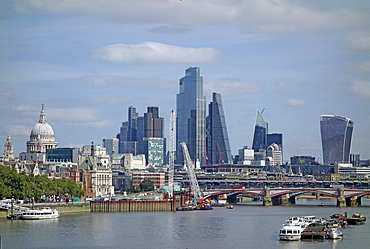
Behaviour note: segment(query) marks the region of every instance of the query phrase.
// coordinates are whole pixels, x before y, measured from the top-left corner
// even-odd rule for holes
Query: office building
[[[191,67],[186,70],[185,74],[186,75],[179,80],[179,93],[177,94],[176,127],[176,163],[180,165],[183,161],[183,153],[180,143],[184,141],[187,145],[191,159],[194,160],[195,164],[204,165],[206,164],[205,152],[206,142],[205,133],[206,127],[206,99],[203,95],[203,79],[200,75],[200,67]]]
[[[213,101],[209,105],[209,114],[207,118],[207,137],[206,135],[207,143],[207,164],[222,164],[226,163],[228,164],[232,163],[231,151],[230,146],[224,111],[221,98],[221,95],[217,93],[213,93]]]
[[[256,152],[257,152],[261,149],[262,149],[266,150],[268,145],[267,144],[268,124],[264,119],[262,115],[263,111],[261,112],[257,109],[256,117],[256,121],[255,126],[253,140],[252,145],[252,149]]]
[[[111,158],[115,155],[119,153],[119,139],[115,138],[110,138],[106,139],[103,139],[103,147],[106,148],[106,151],[108,155],[110,155]]]
[[[352,135],[354,124],[352,120],[348,118],[335,115],[320,115],[320,122],[322,145],[324,164],[326,165],[338,163],[348,163],[350,159],[350,151]]]

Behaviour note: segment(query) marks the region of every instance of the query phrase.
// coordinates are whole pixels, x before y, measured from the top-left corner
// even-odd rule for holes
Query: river
[[[350,226],[344,230],[344,240],[305,240],[293,242],[279,241],[278,231],[281,225],[289,216],[296,216],[313,215],[326,218],[335,213],[360,213],[370,218],[370,207],[345,207],[340,208],[329,204],[325,206],[317,206],[315,202],[307,200],[306,205],[278,206],[267,207],[254,205],[235,205],[233,210],[222,207],[218,207],[208,211],[172,212],[162,212],[114,213],[93,213],[69,215],[62,215],[59,219],[53,220],[26,221],[0,219],[0,232],[2,249],[35,248],[39,249],[46,248],[74,248],[78,249],[97,248],[131,248],[136,249],[140,248],[197,249],[210,248],[214,249],[229,248],[303,248],[318,248],[322,249],[329,248],[369,248],[370,242],[370,221],[365,225]]]

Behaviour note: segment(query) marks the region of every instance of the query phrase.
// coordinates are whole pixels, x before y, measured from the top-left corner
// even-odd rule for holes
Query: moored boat
[[[22,213],[20,219],[29,220],[51,219],[59,218],[59,216],[60,216],[58,211],[54,209],[50,209],[49,207],[43,207],[38,210],[27,210]]]
[[[314,222],[316,223],[312,223],[303,230],[301,236],[302,239],[325,239],[326,237],[327,228],[325,224],[326,223],[318,223]]]
[[[303,228],[299,225],[288,224],[284,224],[281,228],[279,232],[279,236],[280,240],[286,240],[291,241],[300,240],[301,238],[301,234],[303,230]]]
[[[326,238],[333,239],[342,239],[343,237],[343,231],[342,227],[338,224],[329,224],[327,225]]]

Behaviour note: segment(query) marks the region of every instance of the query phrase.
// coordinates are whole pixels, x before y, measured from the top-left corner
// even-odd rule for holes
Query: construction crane
[[[183,152],[184,158],[185,163],[184,166],[186,170],[190,181],[191,191],[194,197],[194,201],[197,202],[203,202],[203,194],[200,190],[196,176],[194,170],[194,165],[190,157],[190,155],[187,146],[185,142],[181,142],[180,144],[181,144]]]
[[[174,176],[174,171],[175,151],[175,131],[174,133],[175,125],[175,111],[173,110],[171,110],[170,117],[170,132],[169,151],[169,158],[168,177],[168,197],[171,198],[173,197],[174,188],[174,184],[173,180]]]

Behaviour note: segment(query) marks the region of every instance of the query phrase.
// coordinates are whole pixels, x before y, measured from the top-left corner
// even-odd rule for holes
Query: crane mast
[[[187,172],[190,182],[192,194],[194,195],[194,199],[197,201],[201,200],[203,199],[203,195],[201,191],[200,190],[196,176],[194,170],[194,165],[190,157],[187,146],[185,142],[181,142],[180,144],[181,144],[183,151],[184,158],[185,162],[184,166]]]
[[[171,110],[170,117],[170,132],[169,151],[169,159],[168,178],[168,194],[169,198],[172,198],[173,196],[174,183],[173,181],[174,175],[174,171],[175,151],[175,135],[174,137],[175,131],[174,133],[175,125],[175,111],[173,110]]]

